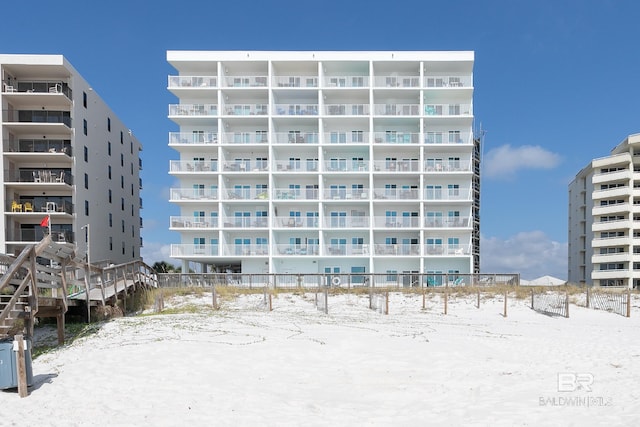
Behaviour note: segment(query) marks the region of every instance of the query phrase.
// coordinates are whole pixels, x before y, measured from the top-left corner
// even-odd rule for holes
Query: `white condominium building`
[[[176,179],[169,198],[179,209],[179,215],[170,217],[170,229],[180,233],[180,243],[171,245],[171,257],[182,261],[184,272],[192,262],[204,272],[281,273],[402,273],[465,274],[479,272],[479,141],[473,136],[473,52],[400,52],[168,51],[167,60],[178,72],[168,77],[168,89],[178,100],[169,106],[168,116],[179,129],[169,133],[169,145],[177,151],[179,159],[170,161],[168,173]]]
[[[0,251],[9,254],[18,254],[25,245],[39,242],[50,229],[52,238],[58,243],[75,245],[79,256],[85,255],[89,239],[91,263],[100,261],[117,263],[139,258],[141,244],[140,229],[142,225],[141,216],[140,143],[62,55],[0,55],[0,64],[2,117],[0,139],[2,143],[2,190],[5,202],[2,208],[3,220],[0,226]]]
[[[568,278],[570,282],[591,284],[598,286],[622,286],[636,289],[640,283],[640,133],[629,136],[611,151],[611,156],[596,159],[580,171],[569,186],[569,251]]]

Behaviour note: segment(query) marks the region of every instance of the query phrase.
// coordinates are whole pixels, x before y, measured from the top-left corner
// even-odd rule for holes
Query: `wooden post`
[[[324,313],[327,314],[328,314],[328,290],[325,286],[324,291],[324,299],[325,297],[324,306]]]
[[[590,298],[589,285],[586,285],[586,308],[590,308]]]
[[[217,302],[217,294],[215,284],[212,284],[212,306],[214,310],[217,310],[219,308]]]
[[[272,295],[273,294],[269,293],[269,299],[268,297],[269,301],[268,304],[269,311],[272,311]]]
[[[531,289],[531,309],[534,309],[534,289]]]
[[[444,298],[444,314],[447,315],[448,309],[448,281],[445,285]]]
[[[426,308],[426,292],[423,286],[422,293],[422,309],[425,310]]]
[[[504,311],[503,315],[506,319],[507,315],[507,303],[508,291],[509,290],[505,289],[504,296]]]
[[[65,340],[65,318],[64,314],[60,308],[59,306],[58,308],[58,312],[56,316],[57,336],[59,345],[63,345]]]
[[[477,287],[477,307],[479,310],[480,306],[480,289],[481,288]]]
[[[14,336],[14,339],[17,344],[17,363],[16,370],[17,368],[18,391],[20,397],[23,398],[28,396],[27,380],[27,376],[25,354],[25,343],[22,334]]]
[[[389,313],[389,291],[385,292],[385,315],[388,315]]]
[[[627,302],[626,317],[628,317],[629,319],[631,312],[631,293],[629,288],[627,291]]]
[[[569,318],[569,302],[568,291],[565,291],[565,306],[566,318]]]

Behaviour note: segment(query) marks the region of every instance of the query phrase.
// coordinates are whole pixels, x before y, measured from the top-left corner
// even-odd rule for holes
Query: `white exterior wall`
[[[90,223],[91,262],[105,261],[117,263],[140,258],[140,168],[139,153],[142,147],[138,141],[91,87],[61,55],[0,55],[3,85],[0,96],[3,112],[2,128],[4,185],[6,228],[2,230],[0,244],[6,253],[18,253],[26,242],[38,241],[42,236],[43,228],[38,225],[44,216],[51,215],[52,232],[58,241],[76,245],[80,257],[86,252],[85,232],[81,227]],[[21,117],[29,111],[66,112],[70,120],[67,124],[47,122],[37,118]],[[29,201],[34,211],[26,211],[24,202],[21,210],[11,208],[13,201]],[[61,171],[65,173],[62,183],[55,181]],[[23,175],[17,180],[9,176],[17,173]],[[53,178],[41,179],[51,171]],[[85,136],[84,120],[88,125]],[[111,166],[111,180],[107,175]],[[124,198],[124,211],[121,202]]]
[[[593,200],[591,196],[593,190],[591,165],[589,165],[578,173],[574,180],[569,184],[569,218],[568,222],[569,226],[568,249],[568,280],[570,283],[591,284],[591,277],[592,265],[591,260],[593,253],[591,245],[593,237],[591,214],[593,206]]]
[[[183,261],[184,272],[192,261],[207,266],[206,271],[235,270],[249,273],[400,272],[474,273],[474,257],[480,254],[472,236],[479,227],[473,179],[477,175],[473,131],[473,52],[292,52],[168,51],[167,58],[178,74],[169,76],[168,88],[178,99],[169,106],[169,117],[180,129],[169,133],[169,145],[178,152],[178,160],[170,161],[169,172],[176,180],[169,200],[181,208],[180,216],[170,218],[170,229],[180,233],[181,243],[172,246],[172,257]]]

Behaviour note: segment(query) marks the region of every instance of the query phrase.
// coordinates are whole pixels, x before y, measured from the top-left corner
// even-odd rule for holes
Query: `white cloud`
[[[562,279],[567,279],[568,263],[568,244],[551,240],[543,231],[530,231],[519,233],[505,240],[495,237],[489,237],[481,236],[480,248],[481,252],[481,273],[520,273],[522,279],[531,280],[546,275]]]
[[[173,259],[170,258],[170,244],[159,243],[155,242],[144,241],[144,247],[141,248],[141,255],[144,261],[147,265],[152,266],[156,262],[165,261],[171,264],[176,265]]]
[[[524,169],[552,169],[559,165],[561,158],[559,154],[548,151],[539,146],[533,146],[527,145],[516,147],[507,144],[490,150],[484,157],[483,162],[483,175],[489,177],[510,177],[514,175],[516,171]]]

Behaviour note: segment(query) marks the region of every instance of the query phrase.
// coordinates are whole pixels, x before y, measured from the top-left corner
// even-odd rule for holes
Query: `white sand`
[[[450,299],[449,314],[443,315],[439,296],[428,299],[427,310],[422,310],[422,297],[391,294],[389,316],[369,310],[367,297],[351,295],[329,297],[329,315],[315,309],[312,296],[281,294],[273,299],[273,312],[266,312],[261,304],[262,296],[252,295],[225,302],[217,313],[204,306],[197,314],[163,315],[122,318],[106,322],[97,333],[33,360],[34,382],[28,397],[21,400],[15,391],[0,392],[0,425],[123,425],[308,426],[539,425],[637,425],[640,415],[640,310],[635,300],[631,319],[610,313],[571,306],[569,319],[545,316],[528,309],[528,301],[510,300],[507,319],[502,316],[503,303],[500,298],[484,300],[480,309],[475,308],[475,297]],[[590,390],[558,391],[558,374],[576,373],[593,380]],[[189,303],[210,304],[210,293],[191,299]]]

